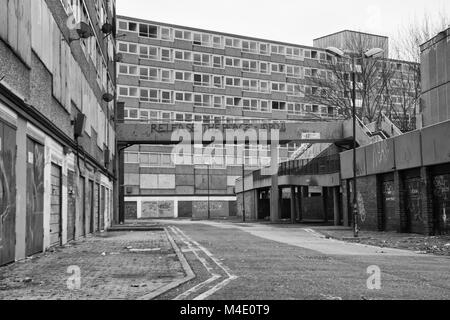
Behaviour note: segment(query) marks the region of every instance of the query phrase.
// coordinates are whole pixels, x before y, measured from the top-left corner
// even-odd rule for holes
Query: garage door
[[[52,163],[51,168],[51,201],[50,224],[50,245],[53,246],[62,245],[62,233],[61,200],[61,167],[60,167]]]
[[[15,261],[15,237],[16,195],[15,157],[16,143],[16,131],[0,121],[0,266]]]
[[[28,138],[27,143],[27,195],[26,230],[26,254],[29,256],[43,251],[43,247],[44,233],[43,229],[44,189],[44,146]]]
[[[68,187],[67,191],[68,195],[68,209],[67,232],[67,241],[71,241],[75,240],[76,216],[76,196],[77,190],[76,192],[75,176],[75,172],[68,170]]]
[[[434,206],[433,210],[434,226],[434,231],[436,235],[449,234],[450,232],[450,174],[442,174],[433,176],[433,182]]]
[[[414,178],[409,178],[405,179],[404,183],[406,194],[405,202],[406,202],[405,208],[406,210],[406,228],[405,232],[420,233],[424,232],[424,221],[421,208],[421,199],[420,195],[421,177],[416,177]]]
[[[399,221],[396,217],[395,208],[395,203],[396,201],[394,191],[394,180],[389,180],[389,177],[384,177],[381,190],[383,211],[381,224],[380,225],[383,231],[397,231],[399,227]]]

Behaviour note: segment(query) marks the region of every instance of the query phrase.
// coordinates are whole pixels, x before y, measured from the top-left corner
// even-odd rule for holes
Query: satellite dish
[[[112,24],[111,24],[107,22],[108,23],[105,23],[102,27],[102,29],[101,29],[103,33],[108,35],[112,33],[113,29],[113,28]]]
[[[76,30],[81,40],[82,39],[86,39],[91,37],[94,36],[93,30],[92,29],[89,24],[88,24],[84,22],[80,22]]]
[[[105,93],[102,98],[103,98],[104,101],[108,103],[112,102],[114,100],[114,96],[113,95],[109,93]]]

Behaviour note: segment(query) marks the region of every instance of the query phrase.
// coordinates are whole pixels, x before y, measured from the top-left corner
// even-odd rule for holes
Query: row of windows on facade
[[[156,25],[119,20],[119,30],[135,33],[142,37],[168,41],[183,40],[191,42],[196,45],[221,49],[228,47],[239,49],[245,52],[263,55],[279,54],[294,59],[305,59],[303,58],[326,60],[326,53],[314,50],[263,42],[241,39],[233,37],[226,37],[219,35],[207,33],[195,32]]]
[[[192,154],[175,156],[171,154],[144,152],[125,152],[125,164],[138,164],[142,167],[161,167],[172,168],[178,165],[188,164],[201,165],[211,165],[216,167],[237,166],[241,166],[245,160],[245,166],[254,167],[258,168],[270,166],[271,162],[270,151],[265,151],[266,156],[258,156],[257,150],[254,156],[251,154],[255,151],[245,150],[245,156],[243,157],[236,149],[235,156],[227,156],[225,150],[223,154],[217,153],[214,155]],[[278,158],[278,163],[287,162],[290,158],[290,156]],[[283,150],[287,148],[279,148]]]
[[[108,57],[105,58],[100,48],[102,47],[96,34],[94,36],[86,39],[81,39],[80,42],[82,49],[87,59],[91,60],[95,67],[98,85],[106,91],[112,92],[113,88],[108,75],[107,60],[113,61],[114,53],[114,46],[110,37],[107,41],[108,45]],[[93,31],[94,22],[90,16],[88,10],[84,1],[80,0],[60,0],[68,16],[76,23],[84,22],[90,25]],[[103,0],[94,0],[94,5],[98,23],[99,23],[100,27],[106,22],[107,16],[106,8]]]
[[[198,93],[194,94],[189,92],[177,92],[154,89],[140,89],[140,94],[139,98],[141,102],[169,104],[175,104],[176,102],[187,103],[192,103],[197,107],[202,107],[222,109],[229,107],[237,107],[245,109],[243,110],[262,112],[270,112],[273,110],[287,111],[300,114],[307,112],[318,112],[319,106],[301,104],[299,103],[291,103],[284,101],[265,100],[239,97],[220,96],[216,95]],[[133,97],[138,98],[137,92],[130,92],[127,87],[119,87],[119,95],[122,97]],[[334,108],[329,107],[328,109],[332,110],[330,114],[334,114]]]
[[[180,50],[143,45],[139,45],[139,52],[137,44],[119,42],[118,49],[120,53],[139,54],[139,58],[167,62],[181,61],[191,63],[198,66],[222,69],[226,67],[238,68],[245,72],[265,74],[278,73],[285,74],[292,77],[300,78],[306,75],[324,74],[325,70],[319,70],[315,68],[303,68],[305,67],[278,63],[272,63],[265,61],[246,59],[203,53],[197,53],[189,51]]]
[[[211,114],[176,112],[157,110],[126,108],[124,111],[124,119],[127,120],[151,121],[170,122],[186,122],[190,123],[195,122],[207,124],[236,124],[265,123],[269,121],[269,118],[263,119],[252,117],[239,117],[216,115]],[[316,116],[325,117],[337,117],[337,109],[331,107],[315,105],[294,103],[287,103],[287,113],[291,115],[296,115],[305,116],[312,113]],[[245,110],[252,111],[248,106]]]
[[[224,77],[226,76],[190,72],[176,71],[161,69],[145,68],[141,70],[143,74],[139,76],[140,80],[154,81],[174,84],[174,77],[178,81],[188,82],[193,84],[195,86],[221,89],[225,89],[225,87],[231,87],[238,88],[244,91],[264,93],[268,94],[276,92],[281,93],[285,93],[292,96],[302,96],[307,91],[312,93],[313,89],[306,89],[307,87],[314,88],[317,87],[306,86],[298,84],[261,80],[241,78],[239,77]],[[123,89],[121,94],[125,96],[128,95],[133,96],[139,91],[137,87],[118,86]],[[128,89],[128,93],[126,88],[134,88],[131,90]]]

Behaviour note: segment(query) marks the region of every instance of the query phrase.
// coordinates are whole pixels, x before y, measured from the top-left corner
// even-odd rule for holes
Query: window
[[[175,74],[175,79],[178,81],[184,81],[191,82],[192,80],[192,73],[190,72],[186,72],[176,71]]]
[[[223,88],[223,77],[221,76],[213,76],[213,86],[217,88]]]
[[[211,107],[211,95],[195,94],[194,97],[194,102],[195,106],[206,107]]]
[[[286,50],[286,55],[288,58],[299,59],[300,59],[302,54],[302,50],[298,48],[287,47]]]
[[[253,41],[242,41],[242,49],[244,52],[257,53],[258,53],[258,43]]]
[[[260,91],[264,93],[268,93],[270,92],[269,87],[269,82],[267,81],[260,81]]]
[[[311,51],[311,59],[318,59],[318,52],[316,51]]]
[[[243,79],[242,82],[242,84],[243,90],[252,91],[258,91],[258,81],[256,80],[247,79]]]
[[[221,96],[214,96],[214,102],[213,106],[216,108],[223,108],[223,97]]]
[[[139,50],[139,54],[141,58],[146,59],[159,60],[158,52],[158,48],[157,47],[145,46],[140,46]]]
[[[269,112],[269,101],[265,100],[261,100],[260,103],[260,110],[263,112]]]
[[[174,59],[177,60],[184,61],[188,61],[188,62],[192,61],[192,56],[191,52],[186,51],[182,51],[176,50],[174,52]]]
[[[163,49],[162,47],[161,52],[161,59],[162,61],[166,61],[170,62],[172,61],[171,50],[169,49]]]
[[[223,60],[221,56],[213,56],[213,67],[216,68],[223,68]]]
[[[226,57],[225,60],[225,64],[227,67],[231,67],[240,68],[241,66],[241,60],[238,58],[232,58]]]
[[[205,86],[209,87],[211,84],[211,77],[210,75],[202,74],[194,74],[194,85],[199,86]]]
[[[286,72],[287,76],[299,78],[301,77],[301,67],[297,66],[288,66],[290,65],[286,66]]]
[[[213,47],[218,48],[223,48],[222,37],[218,36],[213,36]]]
[[[165,27],[161,27],[161,39],[164,40],[172,40],[172,33],[170,28]]]
[[[183,40],[192,41],[192,33],[188,31],[179,30],[175,30],[174,33],[175,38],[178,39]]]
[[[133,44],[129,44],[128,47],[128,52],[131,53],[136,54],[137,52],[137,45]]]
[[[284,55],[285,53],[285,47],[280,45],[271,45],[271,51],[273,54],[277,54]]]
[[[206,54],[194,53],[193,58],[194,56],[194,64],[200,66],[211,66],[211,58],[209,54]]]
[[[139,36],[143,37],[154,38],[158,38],[158,27],[156,26],[144,24],[140,23],[142,24],[139,24]]]
[[[260,54],[265,55],[269,55],[269,45],[265,43],[260,43],[259,46],[259,50]]]
[[[243,109],[246,110],[253,111],[257,111],[258,109],[258,100],[254,99],[243,99],[242,101],[243,105]]]
[[[272,91],[285,92],[286,90],[286,84],[282,83],[277,83],[273,82],[272,85]]]
[[[242,98],[236,97],[227,97],[226,100],[226,105],[232,107],[239,107],[241,106],[241,102]]]
[[[159,94],[158,90],[150,89],[140,89],[140,100],[146,102],[153,102],[158,103],[159,101]]]
[[[172,94],[172,92],[168,91],[161,91],[161,102],[164,103],[173,103]]]
[[[129,97],[138,97],[138,89],[134,87],[127,87],[119,86],[119,94],[120,96]]]
[[[182,102],[192,102],[192,95],[191,93],[183,92],[179,92],[175,93],[175,101]]]
[[[242,67],[243,71],[250,72],[258,72],[258,65],[257,61],[247,60],[242,60]]]
[[[226,38],[225,43],[226,46],[236,48],[241,49],[241,40],[233,38]]]
[[[271,67],[272,73],[284,73],[285,71],[285,65],[281,64],[271,64]]]
[[[272,101],[272,110],[278,110],[285,111],[286,109],[286,102]]]
[[[161,81],[164,82],[169,82],[169,83],[173,82],[172,76],[172,72],[173,71],[169,70],[162,69],[161,72]]]
[[[269,72],[269,63],[265,62],[260,62],[260,73],[264,74],[268,74]]]
[[[228,86],[241,87],[241,80],[242,79],[238,78],[227,77],[226,80],[226,85]]]

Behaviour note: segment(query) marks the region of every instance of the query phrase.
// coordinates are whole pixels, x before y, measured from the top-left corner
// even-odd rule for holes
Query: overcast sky
[[[390,36],[396,35],[399,27],[415,19],[421,19],[426,11],[430,15],[434,15],[438,12],[443,12],[450,18],[450,2],[446,0],[379,0],[375,1],[353,0],[226,0],[219,1],[214,0],[117,0],[118,14],[151,20],[255,37],[307,45],[312,45],[312,39],[345,29],[349,29]]]

